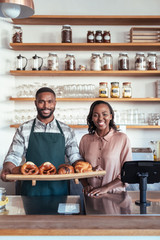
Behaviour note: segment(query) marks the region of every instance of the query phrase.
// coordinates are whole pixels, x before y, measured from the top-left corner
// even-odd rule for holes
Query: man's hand
[[[15,164],[14,164],[10,162],[6,162],[5,164],[4,162],[3,168],[1,174],[1,179],[6,182],[10,180],[8,180],[6,179],[6,175],[9,174],[13,173],[12,172],[12,170],[15,166],[16,168]]]

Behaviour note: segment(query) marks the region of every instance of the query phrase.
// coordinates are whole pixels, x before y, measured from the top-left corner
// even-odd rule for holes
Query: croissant
[[[39,174],[54,175],[56,172],[56,168],[52,163],[48,162],[44,162],[39,168]]]
[[[92,167],[90,163],[83,161],[79,161],[75,164],[74,168],[76,170],[74,171],[78,173],[91,172],[92,171]]]
[[[25,163],[21,166],[20,170],[22,174],[27,175],[36,175],[40,172],[39,171],[38,167],[32,162],[29,161]]]
[[[74,169],[73,166],[72,166],[69,164],[61,164],[58,168],[57,172],[59,173],[57,174],[69,174],[74,173]]]

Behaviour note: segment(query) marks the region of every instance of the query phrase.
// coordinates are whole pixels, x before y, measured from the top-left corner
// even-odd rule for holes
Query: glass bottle
[[[132,97],[132,93],[131,82],[123,82],[122,93],[122,97],[125,98],[131,98]]]
[[[108,82],[107,84],[107,82],[100,82],[99,85],[99,97],[106,98],[110,97],[109,96]]]
[[[118,65],[118,69],[121,70],[129,70],[129,58],[127,53],[119,53]]]
[[[120,93],[119,82],[111,82],[111,95],[110,93],[111,97],[112,98],[119,98],[120,97]]]
[[[143,52],[138,52],[137,54],[136,52],[135,63],[135,69],[137,70],[141,70],[139,71],[143,70],[146,70],[146,60],[145,56]]]
[[[65,63],[65,70],[73,71],[76,70],[76,65],[75,56],[72,54],[66,54]]]
[[[157,56],[155,52],[150,52],[149,54],[148,52],[147,61],[147,70],[157,70]]]
[[[21,26],[17,25],[14,25],[13,27],[13,31],[12,42],[15,43],[22,43],[22,38],[23,32]]]
[[[58,57],[56,53],[49,53],[48,59],[47,60],[48,70],[57,71],[58,71],[59,66]]]
[[[1,187],[0,188],[0,202],[2,202],[6,200],[6,192],[5,188]],[[3,205],[1,206],[0,204],[0,211],[3,211],[5,209],[5,205]]]
[[[111,36],[110,31],[104,31],[103,34],[103,42],[106,43],[110,43],[111,41]]]
[[[64,25],[62,26],[61,35],[61,39],[62,43],[72,43],[72,30],[70,25]]]
[[[111,53],[103,53],[102,60],[102,70],[113,70],[113,59]]]
[[[91,59],[90,62],[90,69],[93,71],[101,71],[101,58],[99,53],[92,53]]]
[[[98,43],[102,43],[103,42],[103,38],[102,31],[101,30],[97,30],[95,34],[95,42]]]
[[[94,37],[95,39],[94,32],[95,31],[88,31],[87,36],[87,43],[94,43]]]

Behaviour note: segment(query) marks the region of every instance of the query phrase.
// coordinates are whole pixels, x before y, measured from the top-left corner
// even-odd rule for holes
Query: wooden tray
[[[7,174],[6,177],[7,180],[31,180],[32,182],[32,186],[34,186],[36,185],[36,181],[49,181],[66,180],[75,179],[75,182],[78,183],[78,179],[87,178],[95,177],[98,176],[102,176],[106,174],[106,171],[91,171],[93,172],[82,173],[64,174],[46,175],[32,175],[14,174]]]

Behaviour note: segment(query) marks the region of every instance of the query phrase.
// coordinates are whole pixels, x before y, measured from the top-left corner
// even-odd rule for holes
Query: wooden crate
[[[132,27],[130,30],[130,42],[136,42],[134,43],[139,42],[152,42],[157,43],[155,42],[160,42],[160,28],[152,27],[153,28],[145,27]]]

